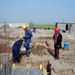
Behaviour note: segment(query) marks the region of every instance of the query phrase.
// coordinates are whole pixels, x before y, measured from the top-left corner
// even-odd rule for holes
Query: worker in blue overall
[[[23,46],[26,48],[26,52],[25,53],[28,58],[30,55],[30,48],[31,50],[30,44],[32,36],[33,36],[31,31],[30,31],[26,25],[23,25],[22,28],[25,32],[25,42]]]
[[[20,63],[20,49],[22,45],[22,43],[25,39],[24,36],[23,38],[18,40],[14,43],[12,47],[13,59],[14,65],[16,63]]]
[[[36,27],[34,27],[33,30],[34,33],[36,33]]]

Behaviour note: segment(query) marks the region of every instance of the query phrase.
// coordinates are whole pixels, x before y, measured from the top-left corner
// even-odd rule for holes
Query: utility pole
[[[5,48],[6,46],[6,21],[4,24],[4,28],[5,38]],[[5,75],[6,75],[6,53],[7,49],[6,47],[5,54],[5,64],[4,62],[5,66]]]

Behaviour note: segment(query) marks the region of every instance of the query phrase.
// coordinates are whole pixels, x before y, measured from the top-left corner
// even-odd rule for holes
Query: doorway
[[[68,30],[68,24],[66,24],[66,30]]]

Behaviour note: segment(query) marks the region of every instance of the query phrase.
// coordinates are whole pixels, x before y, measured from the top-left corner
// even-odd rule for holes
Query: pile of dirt
[[[32,41],[32,45],[31,52],[33,55],[44,55],[49,54],[46,44],[47,39],[48,40],[52,40],[52,37],[38,37],[40,38],[36,38],[36,39]]]
[[[6,53],[11,52],[11,49],[5,44],[0,44],[0,53]]]
[[[43,55],[44,54],[44,50],[46,50],[46,47],[45,46],[37,45],[37,46],[31,49],[31,53],[35,55]]]
[[[69,42],[69,46],[68,49],[64,49],[66,48],[60,50],[60,55],[59,53],[60,57],[60,61],[61,60],[65,63],[74,64],[75,66],[75,40],[71,39],[66,40]]]
[[[12,37],[6,36],[7,37],[0,35],[0,39],[4,40],[6,40],[4,39],[13,41],[19,38],[19,36],[15,37],[16,38]]]
[[[52,40],[54,38],[47,36],[49,37],[39,37],[38,39],[48,40]]]
[[[62,51],[61,49],[60,54],[60,61],[61,59],[64,63],[75,64],[75,59],[74,61],[75,57],[75,51],[71,51],[68,49]]]

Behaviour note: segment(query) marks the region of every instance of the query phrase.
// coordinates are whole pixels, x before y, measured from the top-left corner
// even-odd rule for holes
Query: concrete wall
[[[72,24],[72,31],[74,31],[75,33],[75,24]]]
[[[66,28],[66,24],[59,24],[58,22],[57,27],[58,27],[62,30],[65,30]]]
[[[61,22],[57,22],[57,27],[58,27],[62,30],[66,30],[71,33],[74,32],[75,32],[75,23],[67,23]],[[68,25],[68,29],[66,29],[67,27]]]

